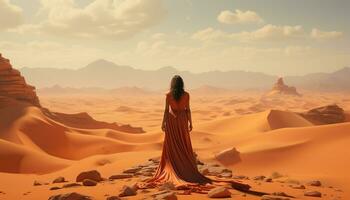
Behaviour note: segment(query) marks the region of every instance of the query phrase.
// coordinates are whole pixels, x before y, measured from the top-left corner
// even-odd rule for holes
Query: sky
[[[331,72],[350,65],[350,11],[350,1],[346,0],[208,0],[0,0],[0,53],[10,59],[15,68],[29,67],[66,68],[74,69],[81,68],[98,59],[106,59],[121,65],[127,65],[139,69],[152,70],[167,66],[172,66],[180,70],[196,72],[238,70],[260,72],[281,76],[290,75],[301,75],[318,72]]]

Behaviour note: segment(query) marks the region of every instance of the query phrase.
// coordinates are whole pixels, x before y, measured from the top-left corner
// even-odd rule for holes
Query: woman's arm
[[[166,123],[169,113],[169,109],[168,96],[166,96],[166,99],[164,112],[162,124],[161,128],[163,132],[164,130],[165,132]]]
[[[189,125],[189,132],[191,132],[193,128],[192,121],[191,113],[190,104],[190,97],[188,93],[188,99],[186,107],[187,112],[187,116]]]

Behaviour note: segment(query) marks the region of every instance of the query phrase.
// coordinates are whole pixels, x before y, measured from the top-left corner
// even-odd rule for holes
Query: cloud
[[[229,10],[225,10],[220,13],[217,18],[218,21],[224,24],[237,24],[256,23],[262,23],[263,21],[263,20],[256,12],[248,10],[249,11],[242,11],[238,9],[234,11],[236,12],[232,12]]]
[[[34,32],[47,33],[58,36],[88,38],[111,39],[121,39],[130,37],[159,23],[164,17],[166,13],[161,0],[95,0],[83,8],[78,7],[75,0],[41,0],[41,4],[42,6],[39,12],[39,15],[47,19],[37,24],[33,24],[18,28],[18,32],[22,32],[26,30],[30,30]]]
[[[0,30],[5,30],[16,27],[22,23],[22,9],[19,7],[13,4],[8,0],[0,0]]]
[[[342,32],[334,31],[326,32],[328,31],[322,31],[316,28],[314,28],[311,32],[311,34],[310,34],[313,39],[322,40],[328,40],[341,38],[343,35],[343,33]]]
[[[277,26],[268,24],[257,30],[249,32],[245,31],[241,32],[233,33],[226,32],[221,30],[217,30],[210,27],[196,32],[192,36],[193,39],[204,41],[216,41],[220,40],[224,41],[231,40],[236,40],[241,42],[264,41],[268,40],[269,41],[279,41],[287,39],[293,39],[302,38],[306,36],[304,29],[300,26]]]

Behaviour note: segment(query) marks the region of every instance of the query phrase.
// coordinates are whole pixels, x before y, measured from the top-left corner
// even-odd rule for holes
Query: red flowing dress
[[[166,111],[168,116],[165,119],[165,136],[162,154],[159,166],[154,177],[150,180],[148,182],[159,184],[167,182],[171,182],[177,186],[181,185],[202,184],[211,183],[211,180],[200,173],[197,168],[196,161],[193,151],[188,126],[189,128],[189,122],[188,117],[190,96],[186,91],[177,102],[169,92],[166,96],[166,102],[169,107]]]

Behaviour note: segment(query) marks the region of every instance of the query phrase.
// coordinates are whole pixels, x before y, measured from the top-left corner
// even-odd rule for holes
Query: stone
[[[263,195],[261,198],[261,200],[290,200],[290,198],[282,196],[268,195]]]
[[[241,161],[240,152],[235,148],[233,147],[222,151],[215,155],[216,160],[217,160],[221,163],[225,164],[226,165],[232,165],[237,163]]]
[[[58,190],[62,188],[55,186],[53,187],[51,187],[50,190]]]
[[[77,176],[76,181],[77,182],[81,182],[86,179],[94,180],[94,181],[98,182],[102,181],[102,179],[101,175],[98,171],[94,170],[89,171],[82,172]]]
[[[137,172],[141,170],[143,168],[139,167],[132,167],[134,168],[130,168],[123,171],[123,173],[132,173],[132,174]]]
[[[121,179],[126,179],[131,178],[134,176],[131,174],[116,174],[118,175],[113,175],[109,177],[110,180]]]
[[[74,192],[71,193],[55,195],[50,197],[49,200],[91,200],[92,198],[88,196],[87,196]]]
[[[317,191],[306,191],[304,194],[304,196],[317,197],[322,197],[322,193],[321,193]]]
[[[97,184],[97,182],[93,180],[89,179],[85,179],[84,181],[83,179],[83,185],[86,186],[96,186]]]
[[[342,123],[346,121],[346,116],[344,111],[342,108],[335,104],[331,105],[329,105],[312,109],[304,113],[300,113],[301,116],[314,123],[320,125],[325,124],[329,124]]]
[[[44,184],[38,181],[36,179],[33,184],[33,186],[40,186]]]
[[[307,185],[314,186],[318,187],[322,185],[322,183],[320,181],[316,180],[315,181],[311,181],[307,183]]]
[[[265,182],[272,182],[272,178],[267,178],[266,177]]]
[[[68,188],[82,186],[81,184],[77,183],[68,183],[66,184],[65,184],[61,187],[65,188]]]
[[[121,200],[121,198],[117,196],[109,196],[111,197],[107,197],[106,200]]]
[[[291,185],[290,187],[294,189],[305,189],[307,188],[303,185]]]
[[[263,181],[266,177],[261,175],[262,176],[257,176],[252,179],[254,180]]]
[[[155,196],[154,199],[157,200],[176,200],[178,199],[175,193],[176,192],[165,192],[167,193],[160,194]]]
[[[118,196],[120,197],[131,196],[135,196],[137,193],[136,189],[133,187],[128,186],[124,185],[120,192]]]
[[[272,195],[276,196],[289,197],[290,197],[290,196],[283,192],[273,192]]]
[[[52,181],[54,182],[52,183],[62,183],[66,182],[65,178],[63,177],[58,177]]]
[[[208,197],[211,198],[227,198],[231,197],[231,193],[230,192],[227,188],[223,187],[216,187],[218,188],[211,189],[208,193]]]

